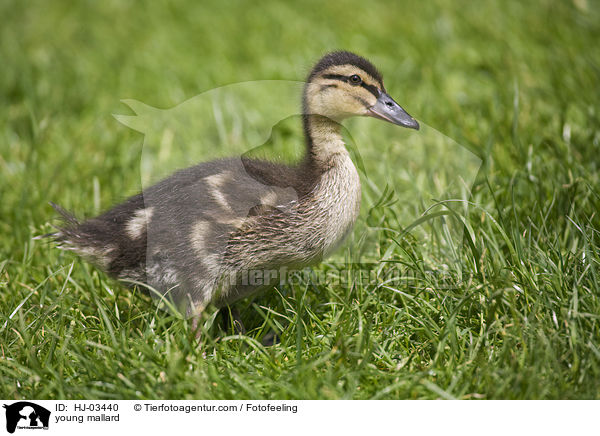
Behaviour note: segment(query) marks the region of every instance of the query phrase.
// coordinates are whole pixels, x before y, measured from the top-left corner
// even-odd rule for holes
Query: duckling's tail
[[[57,204],[51,202],[49,203],[62,218],[62,223],[56,227],[57,231],[37,237],[36,239],[46,238],[50,238],[57,243],[57,248],[74,252],[108,272],[110,274],[116,276],[112,270],[111,262],[114,256],[115,247],[107,241],[105,235],[95,232],[93,227],[88,223],[81,223],[70,213]]]
[[[60,214],[65,224],[67,224],[72,227],[76,227],[80,224],[78,220],[74,217],[74,215],[70,213],[60,206],[50,201],[49,203],[56,212]],[[53,235],[51,234],[53,233],[49,234],[47,235]]]
[[[65,249],[74,250],[73,246],[74,246],[73,242],[78,239],[74,236],[77,236],[76,230],[80,225],[79,221],[70,213],[58,205],[52,202],[48,202],[52,207],[61,217],[63,221],[63,224],[55,227],[57,231],[35,237],[34,239],[39,239],[50,238],[59,244],[58,248]]]
[[[52,202],[48,202],[53,208],[53,209],[59,213],[65,225],[63,226],[54,226],[58,231],[44,234],[33,237],[34,240],[41,240],[45,239],[50,238],[58,243],[66,242],[64,236],[68,233],[70,229],[74,229],[80,225],[79,221],[75,217],[60,206]],[[59,246],[59,248],[67,248],[63,247]]]

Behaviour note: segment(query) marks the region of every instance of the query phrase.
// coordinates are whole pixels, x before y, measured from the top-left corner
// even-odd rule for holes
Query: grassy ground
[[[600,11],[595,1],[473,2],[439,2],[297,2],[288,5],[274,1],[257,6],[244,2],[130,2],[4,1],[0,6],[0,58],[3,64],[0,91],[0,398],[388,398],[600,398],[600,182],[599,178],[600,116],[600,51]],[[54,218],[49,199],[88,216],[140,190],[142,135],[116,122],[111,113],[129,113],[119,99],[133,98],[161,108],[169,108],[208,89],[235,82],[264,79],[302,80],[311,63],[326,50],[347,48],[372,58],[384,73],[389,91],[417,118],[459,142],[483,161],[466,209],[458,210],[463,236],[452,251],[443,242],[443,226],[417,221],[423,209],[398,189],[396,200],[379,203],[369,218],[378,227],[375,263],[367,267],[380,275],[344,286],[305,278],[240,306],[249,333],[241,338],[208,317],[201,346],[194,344],[187,321],[159,310],[148,297],[122,287],[91,266],[32,237],[46,231]],[[363,158],[385,152],[386,130],[375,122],[368,124],[380,149],[361,150]],[[261,337],[275,329],[281,342],[269,348],[260,345]],[[312,272],[335,278],[340,274],[331,263],[315,267]],[[431,264],[448,265],[443,284],[439,275],[423,273]],[[410,178],[429,180],[428,169],[412,166]],[[385,187],[375,178],[371,191],[381,194]],[[337,256],[353,256],[351,244]],[[404,279],[385,283],[391,272]],[[431,164],[444,159],[431,153]]]

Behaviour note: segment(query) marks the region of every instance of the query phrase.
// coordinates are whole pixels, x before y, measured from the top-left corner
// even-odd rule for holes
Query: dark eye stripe
[[[339,80],[345,82],[349,83],[350,78],[347,76],[336,74],[326,74],[322,76],[327,79]],[[363,82],[359,85],[361,86],[372,94],[376,97],[378,97],[380,92],[378,88],[376,86],[367,84]]]
[[[379,89],[376,86],[367,84],[363,82],[362,81],[361,85],[363,88],[367,90],[376,97],[378,97],[380,93]]]
[[[348,79],[348,77],[343,75],[335,74],[326,74],[322,76],[327,79],[331,79],[338,80],[346,82]]]

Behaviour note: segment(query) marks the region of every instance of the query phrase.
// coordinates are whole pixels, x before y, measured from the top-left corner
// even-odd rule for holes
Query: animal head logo
[[[34,403],[23,401],[3,406],[6,410],[6,428],[9,433],[14,433],[17,428],[32,429],[48,429],[51,412],[45,408]]]

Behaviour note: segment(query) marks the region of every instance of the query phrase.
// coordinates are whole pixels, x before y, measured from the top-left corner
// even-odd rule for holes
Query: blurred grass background
[[[596,1],[388,2],[262,2],[260,7],[250,2],[8,1],[0,3],[0,197],[0,398],[598,398],[600,390],[599,208],[600,80],[600,10]],[[312,63],[327,50],[346,48],[369,57],[384,74],[388,90],[412,115],[469,148],[484,162],[470,197],[474,205],[463,217],[465,235],[458,265],[466,278],[448,289],[422,273],[423,247],[399,227],[394,213],[413,219],[414,210],[401,204],[378,209],[377,220],[393,231],[381,231],[382,252],[393,246],[393,257],[377,267],[409,269],[414,280],[402,288],[381,282],[339,287],[304,280],[248,304],[242,314],[251,330],[242,339],[215,325],[197,347],[187,322],[157,310],[148,298],[123,288],[86,263],[31,238],[47,230],[54,216],[48,200],[89,216],[140,190],[142,135],[118,123],[111,114],[128,112],[119,100],[130,97],[166,109],[211,88],[242,81],[272,79],[303,80]],[[260,346],[260,338],[269,330],[277,330],[281,343],[271,347]],[[327,264],[315,268],[328,273]]]

